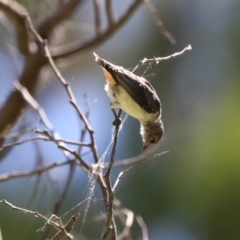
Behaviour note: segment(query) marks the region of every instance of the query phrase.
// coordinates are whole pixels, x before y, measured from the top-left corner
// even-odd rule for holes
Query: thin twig
[[[105,0],[106,8],[106,13],[108,21],[109,26],[113,24],[114,24],[114,16],[112,8],[112,0]]]
[[[134,164],[125,170],[120,172],[117,178],[113,187],[113,190],[114,192],[120,180],[129,170],[137,165],[154,158],[158,156],[159,157],[163,155],[164,154],[168,153],[168,151],[164,151],[166,152],[162,152],[158,154],[155,154],[154,156],[141,159],[140,159],[137,161],[131,162],[131,164]],[[123,165],[127,165],[127,164],[121,164]],[[123,163],[124,159],[122,162]],[[128,162],[129,165],[130,163]]]
[[[70,220],[68,222],[64,227],[64,229],[68,232],[70,232],[72,230],[73,226],[77,220],[80,216],[80,214],[75,214],[77,215],[72,216]],[[65,235],[61,232],[63,231],[59,231],[52,239],[53,240],[59,240]]]
[[[48,220],[44,225],[43,227],[37,230],[38,231],[45,231],[50,228],[47,227],[52,223],[50,222],[53,222],[58,223],[60,232],[62,233],[62,236],[66,236],[68,240],[74,240],[74,237],[69,233],[70,232],[66,230],[62,223],[61,218],[57,216],[54,214],[52,214],[50,218]],[[75,220],[76,216],[77,215],[73,216]],[[70,218],[70,222],[72,222],[71,219]],[[72,228],[69,229],[72,230]],[[73,222],[74,223],[75,223],[75,221]]]
[[[178,57],[182,55],[187,51],[193,50],[192,49],[191,45],[189,45],[182,50],[183,51],[177,52],[169,56],[163,57],[153,58],[149,59],[145,58],[143,60],[139,61],[139,62],[134,69],[133,72],[137,70],[140,66],[145,65],[149,65],[155,63],[155,64],[159,64],[161,62],[165,62],[173,59]]]
[[[54,28],[71,15],[77,10],[80,4],[84,2],[83,0],[69,0],[64,2],[66,2],[63,6],[62,4],[48,17],[37,27],[37,32],[40,34],[43,39],[47,39],[54,29]]]
[[[56,214],[58,213],[62,204],[64,200],[67,195],[67,193],[70,188],[75,172],[76,168],[76,164],[73,162],[71,162],[69,168],[70,166],[69,174],[68,172],[68,177],[66,183],[64,187],[61,195],[59,199],[55,204],[54,208],[53,213]]]
[[[13,21],[19,26],[19,30],[20,31],[16,30],[17,35],[17,39],[21,41],[25,40],[24,46],[18,48],[24,48],[25,50],[20,50],[22,53],[26,51],[24,57],[24,61],[21,74],[18,79],[21,84],[26,87],[30,94],[34,93],[36,89],[36,85],[38,81],[38,76],[42,67],[46,64],[46,60],[44,56],[40,50],[29,55],[29,51],[25,49],[28,48],[31,42],[25,41],[28,39],[28,35],[26,22],[26,18],[29,17],[26,11],[17,2],[13,1],[6,1],[0,0],[0,10],[3,10],[3,12],[10,12],[12,16],[7,15],[8,18],[13,18]],[[24,111],[22,111],[26,106],[26,102],[23,98],[19,91],[12,91],[7,98],[0,110],[0,115],[2,116],[0,119],[0,145],[2,145],[4,141],[4,137],[8,134]],[[25,29],[23,31],[20,29]]]
[[[57,68],[52,58],[46,43],[44,48],[46,53],[46,55],[53,70],[57,77],[61,82],[65,88],[67,93],[68,93],[70,100],[70,102],[73,106],[77,112],[81,120],[83,121],[86,128],[89,133],[91,141],[92,146],[92,150],[94,158],[95,163],[97,163],[99,160],[96,141],[95,139],[95,135],[93,129],[92,129],[88,120],[78,105],[72,90],[69,83],[65,80]]]
[[[52,68],[55,74],[65,88],[67,93],[68,93],[70,100],[70,102],[73,106],[77,112],[80,118],[84,123],[90,135],[91,142],[92,146],[92,150],[94,158],[96,164],[99,160],[96,142],[94,132],[91,127],[89,122],[86,117],[82,112],[79,106],[78,105],[76,100],[69,83],[64,79],[60,72],[57,68],[49,51],[48,47],[47,42],[42,39],[35,29],[29,17],[25,17],[28,24],[30,30],[35,36],[38,40],[43,46],[45,53],[50,65]]]
[[[38,212],[32,211],[22,208],[17,207],[7,201],[8,200],[2,199],[4,200],[0,200],[0,203],[2,203],[8,206],[13,210],[19,211],[24,213],[26,214],[33,215],[35,217],[43,219],[46,222],[48,222],[58,230],[60,230],[61,229],[58,223],[54,222],[54,221],[48,221],[50,220],[48,218],[44,216]]]
[[[44,160],[43,153],[40,148],[39,143],[38,145],[35,141],[34,143],[35,151],[36,154],[35,155],[36,160],[35,161],[34,167],[33,169],[39,168],[44,166]],[[41,181],[42,179],[40,173],[38,176],[37,174],[36,180],[33,187],[32,186],[33,191],[31,192],[31,196],[28,202],[27,206],[30,206],[32,202],[35,198],[39,190]],[[46,182],[50,182],[51,181],[48,174],[46,172],[46,178],[43,180],[46,180]]]
[[[111,184],[111,181],[110,176],[112,168],[114,164],[114,160],[115,156],[116,148],[118,140],[118,135],[121,123],[120,120],[119,121],[122,112],[123,111],[119,110],[118,114],[115,119],[115,132],[113,140],[113,146],[111,154],[111,158],[106,172],[104,175],[104,179],[106,184],[107,190],[107,199],[108,205],[107,210],[106,225],[105,230],[102,236],[102,240],[106,240],[111,231],[116,237],[116,230],[114,222],[113,209],[113,203],[115,194]]]
[[[118,235],[118,240],[127,239],[129,238],[127,238],[130,234],[130,230],[132,226],[134,218],[134,213],[128,209],[124,208],[121,208],[116,211],[114,211],[114,215],[117,215],[122,221],[121,217],[122,215],[124,216],[125,214],[126,218],[125,216],[125,221],[123,222],[124,228],[121,234]]]
[[[164,36],[169,40],[171,44],[175,44],[176,42],[176,41],[172,35],[164,26],[162,21],[161,20],[155,7],[152,3],[151,0],[144,0],[144,1],[150,12],[153,18],[156,23],[158,28],[163,35]]]
[[[95,29],[96,35],[99,35],[101,31],[101,24],[100,9],[100,1],[98,0],[93,0],[94,9],[95,25]]]
[[[14,84],[17,90],[21,93],[23,97],[26,101],[32,108],[38,112],[42,122],[48,130],[54,133],[54,129],[53,126],[48,119],[46,114],[44,110],[43,109],[29,93],[26,88],[22,86],[19,82],[16,81]]]
[[[78,146],[91,147],[91,143],[80,142],[68,140],[62,139],[56,140],[55,138],[54,140],[58,142],[62,142],[67,144],[74,145]],[[42,130],[44,131],[34,128],[36,129],[31,130],[38,134],[40,134],[45,136],[50,140],[48,141],[53,141],[52,137],[48,131],[46,130]],[[44,138],[43,140],[45,140]]]
[[[55,48],[50,48],[51,55],[54,60],[57,59],[67,57],[73,54],[79,53],[80,52],[84,50],[84,51],[95,46],[100,44],[110,37],[111,36],[118,30],[127,22],[134,12],[140,5],[142,2],[142,0],[134,0],[129,7],[122,16],[104,31],[100,34],[96,36],[95,36],[91,39],[86,40],[85,42],[79,41],[78,41]]]
[[[24,177],[28,177],[36,175],[38,175],[42,174],[42,173],[50,170],[55,168],[70,164],[71,161],[76,161],[74,160],[67,160],[63,161],[55,162],[46,166],[41,167],[33,170],[22,171],[20,172],[16,171],[9,173],[1,174],[0,177],[0,182],[6,181],[11,179]]]
[[[61,138],[59,133],[55,131],[53,126],[50,121],[49,121],[45,112],[43,109],[37,102],[30,94],[25,87],[23,87],[20,83],[16,81],[15,83],[15,87],[16,87],[18,91],[20,91],[23,97],[30,106],[37,111],[43,123],[50,132],[51,132],[52,136],[48,136],[53,138],[51,139],[56,143],[58,147],[61,145],[66,145],[63,143],[60,144],[58,140],[62,139]],[[70,158],[70,156],[67,151],[66,153],[64,150],[65,157]],[[57,141],[54,140],[56,139]]]
[[[11,21],[15,28],[18,46],[18,50],[25,56],[29,54],[30,53],[29,48],[29,39],[28,32],[27,28],[25,24],[24,17],[27,12],[25,8],[18,3],[14,1],[12,1],[0,0],[0,10],[2,10],[6,15],[10,21]]]
[[[136,219],[138,223],[142,230],[142,240],[146,240],[150,239],[148,237],[148,231],[147,227],[145,223],[140,215],[139,215],[135,217],[137,218]]]
[[[79,162],[79,163],[87,173],[91,173],[92,171],[92,167],[91,167],[81,158],[77,152],[78,151],[72,150],[62,145],[59,146],[59,147],[64,150],[67,151],[73,155]]]

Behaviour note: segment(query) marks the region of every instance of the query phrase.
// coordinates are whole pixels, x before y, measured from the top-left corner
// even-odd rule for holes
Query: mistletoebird
[[[140,132],[143,142],[143,149],[147,148],[150,144],[156,144],[160,140],[162,136],[164,131],[163,124],[161,118],[162,109],[160,100],[155,90],[152,86],[147,80],[142,77],[138,76],[122,67],[113,64],[101,58],[94,52],[95,60],[102,68],[103,72],[106,79],[107,83],[105,87],[107,94],[111,100],[110,106],[112,109],[119,108],[131,116],[139,120],[141,125]]]

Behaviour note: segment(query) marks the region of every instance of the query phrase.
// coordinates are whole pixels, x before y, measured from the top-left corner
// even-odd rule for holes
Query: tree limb
[[[98,45],[105,41],[124,25],[129,19],[137,8],[139,7],[142,2],[142,0],[134,0],[133,2],[126,11],[120,18],[120,19],[115,22],[111,25],[104,31],[98,35],[95,36],[91,39],[84,41],[86,42],[78,41],[74,42],[66,45],[50,49],[51,54],[54,60],[61,58],[67,57],[73,54],[78,53],[82,51]]]
[[[11,21],[15,28],[17,39],[19,53],[20,51],[24,56],[29,54],[29,41],[28,30],[25,23],[25,16],[27,13],[26,9],[22,6],[16,2],[12,1],[4,0],[0,0],[0,10],[2,10],[8,19]]]
[[[47,18],[37,27],[37,31],[41,36],[44,39],[48,39],[49,37],[49,36],[55,27],[71,15],[72,15],[75,10],[77,10],[77,7],[84,1],[82,0],[70,0],[65,3],[65,4],[58,6],[60,7]]]

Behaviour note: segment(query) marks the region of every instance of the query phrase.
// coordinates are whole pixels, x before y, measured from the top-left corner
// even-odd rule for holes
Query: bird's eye
[[[151,138],[150,143],[155,143],[154,139],[152,139]]]

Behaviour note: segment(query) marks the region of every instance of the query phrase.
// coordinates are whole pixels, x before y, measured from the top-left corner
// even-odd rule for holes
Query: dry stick
[[[30,30],[32,33],[42,45],[46,54],[47,60],[48,58],[49,63],[58,79],[59,79],[65,88],[70,99],[70,102],[73,106],[77,112],[79,116],[84,123],[90,135],[92,145],[92,149],[94,157],[95,162],[97,163],[99,159],[96,144],[94,133],[87,119],[82,112],[79,106],[78,105],[69,83],[65,80],[57,68],[49,51],[47,44],[47,42],[43,40],[39,34],[38,34],[33,25],[29,16],[27,14],[26,16],[26,21],[28,25]]]
[[[43,109],[37,102],[30,94],[26,88],[22,86],[19,82],[15,82],[15,86],[17,89],[22,95],[25,100],[31,107],[37,111],[43,123],[53,136],[48,135],[51,137],[52,137],[52,141],[56,142],[57,146],[60,147],[61,145],[58,141],[60,138],[61,140],[60,134],[54,130],[54,128],[50,121],[48,119]],[[69,159],[70,159],[70,155],[66,152],[64,151],[65,156]],[[64,143],[61,144],[64,145]],[[57,141],[54,140],[56,139]]]
[[[122,111],[120,109],[117,116],[116,115],[115,124],[115,132],[113,141],[113,145],[110,162],[106,172],[104,175],[104,179],[106,184],[107,190],[107,201],[108,203],[107,210],[106,225],[105,230],[102,236],[102,240],[106,240],[107,238],[111,231],[115,237],[114,239],[116,239],[116,227],[114,222],[113,209],[113,202],[115,194],[112,188],[110,177],[110,175],[112,168],[114,164],[114,160],[116,149],[118,138],[119,129],[121,124],[120,120],[119,122],[120,116]]]
[[[92,169],[93,168],[89,166],[79,155],[77,151],[73,150],[70,149],[66,147],[61,145],[60,147],[61,149],[66,151],[70,153],[78,160],[78,162],[83,168],[87,173],[91,173]]]
[[[1,231],[1,227],[0,229],[0,240],[4,240],[3,239]]]
[[[59,210],[70,188],[75,172],[76,168],[77,165],[73,162],[71,162],[70,167],[70,169],[66,183],[61,195],[57,203],[55,203],[55,207],[54,208],[53,213],[57,214]],[[82,142],[83,141],[87,130],[86,127],[82,130],[81,135],[81,137],[80,141]],[[82,151],[82,146],[80,146],[78,150],[78,154],[80,157],[81,149]],[[88,110],[86,114],[85,115],[88,120],[89,112],[89,108],[87,108]],[[48,233],[46,231],[45,235],[46,237]],[[91,148],[91,143],[90,146]]]
[[[142,238],[143,240],[147,240],[149,239],[148,236],[148,232],[147,227],[145,223],[140,215],[136,216],[136,219],[138,223],[142,230]]]
[[[80,214],[75,214],[77,215],[72,216],[68,223],[64,226],[64,229],[68,232],[70,232],[72,230],[73,226],[78,218],[80,217]],[[53,240],[60,240],[64,235],[60,230],[52,239]]]
[[[106,12],[108,23],[108,24],[110,27],[113,23],[114,25],[114,16],[112,8],[112,0],[105,0]]]
[[[60,142],[61,142],[72,145],[80,146],[91,147],[91,143],[79,142],[73,141],[62,139],[56,140],[55,138],[55,141]],[[45,136],[50,140],[52,140],[52,137],[48,131],[46,130],[41,131],[41,130],[34,128],[36,129],[33,129],[34,132],[38,134],[41,134]]]
[[[175,44],[176,42],[176,41],[170,32],[164,27],[163,23],[160,18],[156,9],[152,3],[151,0],[144,0],[144,1],[150,12],[160,31],[171,43],[171,44]]]
[[[52,58],[47,45],[46,41],[43,40],[37,32],[34,27],[29,16],[27,14],[26,16],[26,21],[28,25],[30,30],[37,39],[43,46],[46,54],[47,60],[48,58],[49,63],[57,77],[62,83],[64,86],[70,98],[70,102],[73,106],[77,112],[79,116],[84,123],[90,135],[92,147],[91,146],[95,162],[97,163],[99,160],[96,144],[94,132],[91,127],[86,117],[85,117],[77,103],[69,83],[65,80],[57,68]],[[85,163],[84,165],[87,165],[89,170],[89,166]],[[64,145],[63,148],[64,150]]]
[[[40,168],[33,170],[24,171],[20,172],[15,171],[10,173],[1,174],[0,177],[0,182],[5,181],[16,178],[27,177],[42,174],[42,173],[50,170],[54,168],[59,167],[66,165],[68,165],[70,163],[69,160],[64,160],[66,161],[55,162],[46,166],[44,166]],[[70,161],[75,161],[73,160],[72,160]]]
[[[160,64],[158,63],[163,62],[171,60],[177,57],[182,55],[187,51],[193,50],[192,49],[191,45],[189,45],[182,50],[183,51],[177,52],[169,56],[163,57],[154,58],[150,59],[144,58],[143,60],[139,61],[139,62],[134,69],[133,72],[137,70],[140,66],[145,65],[149,65],[154,63],[156,64]]]
[[[131,162],[131,164],[134,164],[125,170],[120,172],[117,178],[113,187],[113,190],[114,192],[120,180],[129,170],[137,165],[154,158],[158,156],[159,157],[163,155],[164,154],[168,153],[168,151],[164,151],[162,152],[154,155],[154,156],[141,159],[135,162]]]
[[[57,59],[69,56],[73,54],[75,54],[93,47],[100,44],[110,37],[111,36],[121,27],[127,22],[134,12],[140,5],[142,2],[142,0],[134,0],[128,8],[119,19],[109,26],[104,31],[90,39],[86,40],[85,42],[79,41],[74,42],[67,44],[66,45],[54,48],[51,48],[51,54],[53,59]]]
[[[127,239],[127,238],[130,234],[130,229],[132,226],[134,218],[134,213],[128,209],[124,208],[121,208],[116,211],[114,211],[114,215],[117,215],[120,219],[124,225],[124,228],[121,234],[118,235],[118,240]],[[127,216],[125,218],[124,220],[123,217],[124,217],[123,215]]]
[[[53,226],[58,230],[61,230],[61,228],[58,223],[55,222],[50,219],[50,222],[48,218],[37,212],[17,207],[7,201],[8,200],[2,199],[4,200],[0,200],[0,203],[2,203],[10,207],[11,209],[22,212],[26,214],[33,215],[35,217],[43,219],[46,223],[47,222]]]
[[[66,183],[58,202],[55,205],[53,212],[56,213],[59,211],[60,207],[62,204],[67,194],[68,190],[69,190],[75,173],[76,167],[77,165],[73,162],[71,162],[70,165],[70,169]],[[84,139],[85,135],[87,131],[86,127],[82,130],[80,142],[81,140],[81,143]],[[90,112],[89,109],[88,105],[85,101],[87,108],[87,112],[84,116],[88,119],[89,113]],[[82,146],[79,146],[78,153],[79,157],[82,149]],[[91,147],[91,143],[89,146]]]
[[[19,137],[24,135],[25,134],[33,131],[33,128],[30,128],[26,129],[22,129],[19,131],[18,129],[18,132],[14,132],[7,134],[9,135],[4,136],[4,139],[19,138]]]
[[[83,121],[86,128],[89,133],[91,141],[92,147],[91,146],[93,154],[95,163],[98,163],[99,159],[96,142],[94,132],[89,123],[89,122],[86,117],[82,112],[82,111],[78,105],[76,100],[69,83],[64,79],[59,71],[56,66],[50,54],[49,50],[47,46],[47,43],[45,43],[44,50],[45,48],[46,55],[53,70],[57,77],[61,82],[65,88],[69,96],[70,100],[70,102],[73,106],[77,112],[82,121]]]
[[[58,201],[55,205],[53,212],[53,213],[57,213],[59,211],[60,207],[62,204],[67,194],[73,179],[75,172],[76,168],[76,164],[73,163],[75,162],[71,162],[70,167],[70,169],[66,183],[61,195]],[[80,141],[82,142],[83,141],[87,130],[86,127],[82,130],[81,137]],[[88,120],[89,112],[89,108],[87,103],[86,102],[87,109],[87,113],[85,115]],[[79,157],[82,149],[82,146],[80,146],[78,151]],[[46,231],[45,235],[46,237],[48,233]]]
[[[64,1],[64,5],[62,5],[60,4],[59,6],[50,16],[46,17],[37,29],[39,33],[42,37],[43,39],[47,39],[49,35],[50,35],[57,25],[58,25],[71,15],[73,14],[73,12],[77,10],[79,6],[83,1],[84,0],[67,0],[69,1]]]
[[[70,166],[70,168],[65,186],[62,192],[60,197],[59,198],[59,199],[54,205],[53,213],[56,214],[58,213],[63,202],[68,192],[68,191],[70,188],[74,175],[75,174],[76,166],[75,162],[71,161],[69,168]],[[46,234],[47,236],[47,233]]]
[[[44,166],[44,158],[41,150],[39,144],[38,144],[35,142],[34,141],[35,153],[36,153],[34,169],[39,168],[43,166]],[[41,180],[42,180],[41,175],[38,175],[36,178],[36,180],[33,187],[32,186],[33,192],[31,192],[31,197],[29,199],[27,206],[30,206],[33,200],[36,198],[37,194],[39,191]],[[46,182],[49,182],[50,179],[49,174],[46,173]]]
[[[41,44],[43,44],[47,57],[51,67],[53,68],[54,72],[58,78],[63,84],[70,98],[70,101],[77,111],[81,119],[84,123],[86,128],[90,134],[91,142],[92,146],[92,150],[94,157],[95,162],[98,163],[99,160],[96,145],[94,133],[90,126],[90,125],[87,119],[84,115],[81,110],[78,106],[72,91],[70,87],[69,83],[67,83],[58,70],[54,62],[47,46],[46,42],[44,42],[34,28],[32,24],[31,19],[27,16],[26,15],[26,20],[32,33],[33,33]],[[69,149],[64,146],[60,146],[63,150],[68,151],[78,159],[81,165],[88,173],[92,173],[92,168],[85,163],[80,157],[76,151],[73,151]],[[104,182],[100,175],[96,175],[98,176],[95,176],[100,187],[102,191],[104,197],[105,199],[107,195],[106,192],[106,187]]]
[[[55,139],[53,140],[53,138],[38,136],[34,137],[32,137],[25,139],[21,140],[6,144],[1,147],[0,148],[0,152],[5,150],[14,146],[21,145],[27,142],[37,141],[39,140],[44,141],[54,141],[58,143],[65,143],[73,145],[81,146],[85,146],[88,147],[92,145],[90,143],[78,142],[72,141],[61,139]]]
[[[99,35],[101,31],[101,24],[100,9],[100,1],[98,0],[93,0],[94,8],[95,24],[95,31],[97,35]]]
[[[31,52],[29,46],[32,41],[29,37],[28,30],[25,20],[27,13],[26,9],[19,4],[15,1],[0,0],[0,10],[6,14],[7,18],[11,20],[15,27],[17,42],[18,50],[23,54],[24,62],[22,70],[19,77],[19,82],[26,87],[31,94],[35,92],[36,88],[36,84],[38,81],[37,76],[39,75],[41,68],[47,63],[41,51],[39,51],[36,53]],[[26,103],[18,91],[12,91],[6,99],[0,110],[0,115],[2,116],[0,119],[0,145],[2,145],[4,136],[7,135],[16,123],[22,114],[22,109],[26,107]]]
[[[2,0],[0,2],[0,10],[2,10],[6,15],[10,21],[11,21],[15,28],[19,52],[23,54],[25,56],[29,54],[29,37],[27,29],[25,24],[23,15],[26,13],[26,9],[18,3],[14,1],[15,2],[10,1]]]

